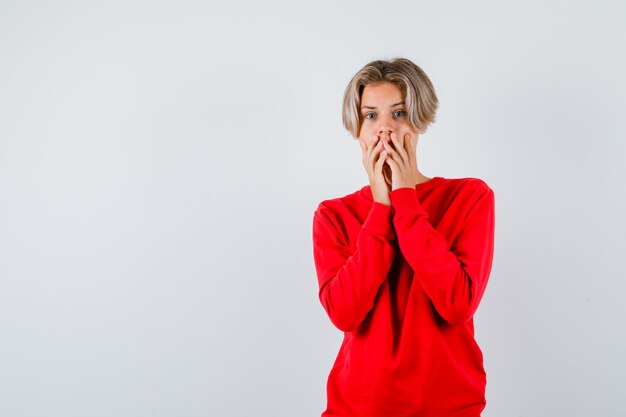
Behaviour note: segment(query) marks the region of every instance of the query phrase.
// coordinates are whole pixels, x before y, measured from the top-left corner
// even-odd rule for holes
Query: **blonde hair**
[[[409,124],[416,130],[423,133],[430,123],[435,123],[435,116],[439,103],[433,86],[429,78],[421,68],[406,58],[395,58],[391,60],[375,60],[367,64],[356,73],[349,83],[345,90],[343,100],[342,119],[344,127],[357,139],[363,121],[361,116],[360,109],[362,94],[366,85],[383,82],[390,82],[398,86],[404,96]]]

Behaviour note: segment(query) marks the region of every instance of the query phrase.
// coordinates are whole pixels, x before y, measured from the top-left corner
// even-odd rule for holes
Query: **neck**
[[[418,172],[415,177],[414,182],[415,185],[423,183],[428,181],[432,179],[432,178],[424,176],[424,175]],[[392,183],[391,178],[387,178],[387,176],[385,176],[385,181],[391,188]]]
[[[428,181],[433,178],[430,178],[425,176],[418,171],[415,178],[415,184],[420,184]]]

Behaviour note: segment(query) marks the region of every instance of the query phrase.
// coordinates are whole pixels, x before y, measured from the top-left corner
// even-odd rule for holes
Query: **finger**
[[[392,158],[390,157],[386,158],[387,165],[389,165],[391,169],[394,174],[398,171],[399,165],[399,163]]]
[[[368,150],[370,151],[370,156],[375,149],[379,142],[379,138],[376,136],[374,137],[373,137],[371,142],[368,146]]]
[[[382,168],[388,156],[387,152],[385,150],[381,151],[380,156],[376,162],[374,167],[375,169],[375,173],[381,174],[382,172]]]
[[[383,149],[383,145],[382,140],[378,140],[378,141],[375,146],[373,146],[371,153],[370,153],[368,161],[370,165],[372,168],[375,164],[376,160]]]
[[[371,144],[366,140],[361,138],[359,138],[363,152],[362,153],[362,157],[363,163],[366,168],[367,172],[369,173],[371,169],[371,162],[370,164],[371,157],[371,153],[373,149],[373,145],[369,145]]]
[[[384,179],[387,184],[387,188],[390,192],[391,190],[391,184],[393,183],[393,179],[394,173],[393,175],[393,170],[387,165],[390,169],[385,169],[384,165],[382,171],[382,175]]]
[[[410,155],[414,155],[414,147],[413,147],[411,142],[411,138],[409,134],[406,134],[405,137],[405,142],[408,154]]]
[[[402,158],[401,157],[398,153],[394,147],[389,144],[385,144],[385,148],[387,151],[389,155],[389,159],[393,159],[395,161],[399,163],[402,162]]]
[[[408,155],[405,148],[407,140],[403,140],[407,137],[405,135],[403,138],[401,143],[401,141],[397,136],[395,133],[391,133],[391,139],[393,142],[398,154],[401,158],[403,160],[408,160]]]
[[[411,155],[413,148],[411,142],[411,138],[410,134],[406,134],[404,137],[405,140],[404,141],[405,148],[407,152],[408,155]]]
[[[365,147],[366,156],[369,158],[370,154],[374,147],[376,143],[376,138],[372,138],[372,139],[371,143],[364,139],[362,139],[362,141]]]

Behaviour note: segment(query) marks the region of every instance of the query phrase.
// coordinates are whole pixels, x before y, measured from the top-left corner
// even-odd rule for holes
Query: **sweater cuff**
[[[363,227],[375,235],[382,237],[388,241],[392,241],[396,239],[396,235],[393,226],[392,220],[395,211],[393,207],[377,202],[373,202],[370,211],[363,224]]]
[[[417,196],[417,192],[415,189],[407,187],[402,187],[391,191],[390,196],[391,204],[394,209],[396,214],[401,215],[409,213],[424,214],[428,215],[424,208],[422,206]]]

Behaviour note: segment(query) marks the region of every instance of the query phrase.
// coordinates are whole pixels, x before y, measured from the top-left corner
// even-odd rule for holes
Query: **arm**
[[[392,243],[396,238],[392,223],[393,207],[374,202],[364,222],[357,238],[356,249],[353,254],[342,240],[331,220],[335,217],[328,208],[320,206],[314,214],[313,233],[314,258],[319,284],[319,299],[333,324],[340,330],[347,332],[355,330],[365,318],[367,314],[372,308],[380,286],[386,279],[394,258],[396,249]]]
[[[475,312],[484,293],[491,269],[494,249],[495,205],[494,193],[489,187],[485,187],[465,217],[460,219],[462,223],[461,231],[451,244],[429,223],[427,213],[419,202],[416,190],[409,188],[399,188],[391,192],[392,205],[395,209],[394,223],[400,249],[413,270],[423,290],[431,301],[438,314],[450,324],[461,323],[471,318]]]

